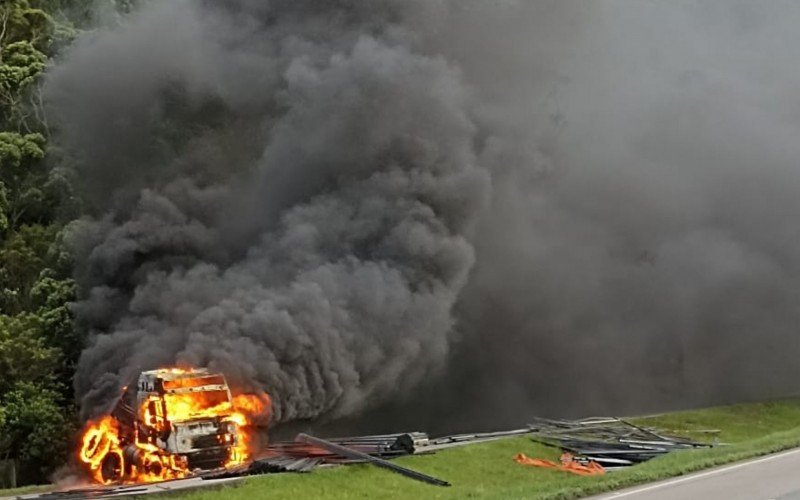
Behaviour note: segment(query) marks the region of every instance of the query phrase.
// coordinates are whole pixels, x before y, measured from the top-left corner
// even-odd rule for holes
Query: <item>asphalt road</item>
[[[89,498],[98,499],[106,499],[166,493],[186,492],[190,490],[228,484],[243,480],[240,478],[234,478],[207,480],[199,478],[184,479],[140,485],[118,486],[89,486],[83,489],[79,487],[72,488],[55,493],[38,493],[9,497],[0,497],[0,500],[51,500],[55,498],[67,500],[76,500]]]
[[[800,500],[800,448],[750,461],[721,467],[689,475],[593,497],[596,500],[665,500],[681,499],[728,500]]]

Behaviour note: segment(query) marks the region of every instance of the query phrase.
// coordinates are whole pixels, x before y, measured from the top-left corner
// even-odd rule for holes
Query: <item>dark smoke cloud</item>
[[[531,43],[534,60],[525,57],[511,33],[483,47],[483,60],[496,61],[499,54],[512,54],[503,68],[516,79],[534,67],[544,85],[513,88],[505,95],[487,94],[495,108],[485,126],[502,133],[482,150],[481,163],[493,173],[493,205],[483,217],[476,238],[477,266],[459,302],[460,330],[464,336],[452,357],[452,380],[431,389],[445,395],[456,380],[471,380],[467,390],[442,403],[437,415],[450,425],[521,424],[529,414],[580,415],[614,412],[633,413],[769,397],[798,392],[796,361],[800,353],[798,294],[800,245],[795,222],[800,212],[797,194],[800,186],[796,84],[800,76],[792,63],[799,7],[792,2],[698,1],[659,2],[609,1],[577,18],[563,6],[556,23],[560,32],[542,43]],[[520,126],[520,106],[529,106],[530,127]],[[472,37],[491,41],[490,33],[476,28]],[[516,141],[508,123],[520,137],[533,132],[534,140]],[[481,62],[466,57],[466,67],[480,68]]]
[[[175,362],[224,370],[237,385],[259,386],[272,394],[276,421],[351,414],[397,390],[414,386],[445,359],[453,324],[451,310],[474,262],[474,251],[465,236],[488,197],[488,174],[478,167],[472,145],[475,128],[465,111],[468,95],[457,70],[442,59],[414,51],[412,35],[395,23],[411,5],[391,2],[156,2],[115,30],[98,32],[80,41],[51,76],[50,93],[63,120],[66,138],[81,153],[89,194],[105,216],[87,220],[75,229],[79,280],[86,294],[76,306],[78,321],[95,335],[82,357],[75,384],[87,414],[103,408],[135,372]]]
[[[800,212],[795,68],[792,50],[800,9],[794,2],[697,1],[310,1],[149,2],[122,25],[83,36],[52,72],[47,90],[62,125],[61,140],[79,154],[86,195],[96,209],[73,233],[83,298],[75,307],[79,324],[94,336],[81,361],[75,384],[86,414],[101,410],[136,371],[179,361],[222,369],[243,386],[260,386],[275,396],[277,421],[339,417],[371,427],[421,426],[430,431],[521,423],[532,413],[555,415],[645,411],[767,396],[795,390],[800,242],[794,222]]]

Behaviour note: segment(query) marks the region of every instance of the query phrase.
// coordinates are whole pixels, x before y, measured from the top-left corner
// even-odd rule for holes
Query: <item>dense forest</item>
[[[71,259],[63,240],[71,222],[81,213],[81,203],[70,179],[70,160],[51,140],[54,130],[47,117],[47,107],[42,98],[43,78],[51,62],[81,30],[88,29],[97,3],[90,0],[3,0],[0,4],[0,464],[14,464],[19,484],[45,481],[58,465],[63,464],[77,423],[72,384],[74,368],[82,346],[81,336],[73,326],[69,303],[74,297],[75,285],[71,277]],[[108,0],[106,12],[128,9],[129,5]]]

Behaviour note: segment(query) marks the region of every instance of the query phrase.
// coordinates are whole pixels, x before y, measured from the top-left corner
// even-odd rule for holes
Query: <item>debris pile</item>
[[[573,455],[575,459],[582,463],[594,462],[600,465],[607,471],[626,467],[647,461],[658,456],[677,450],[712,447],[711,444],[700,443],[678,437],[661,435],[657,430],[638,426],[625,420],[612,418],[590,418],[579,420],[554,420],[537,417],[529,426],[534,441],[558,448]]]
[[[419,432],[404,433],[336,438],[327,439],[330,442],[371,456],[383,458],[391,458],[415,453],[418,448],[426,446],[429,441],[427,434]],[[293,441],[272,443],[267,449],[267,454],[280,454],[291,457],[312,457],[321,459],[325,463],[334,464],[351,463],[360,461],[335,453],[328,449],[300,439],[302,433]]]
[[[450,483],[434,477],[393,463],[381,458],[373,456],[346,446],[305,434],[299,434],[296,439],[302,442],[325,449],[340,456],[353,460],[366,462],[376,466],[415,480],[438,486],[450,486]]]
[[[283,472],[309,472],[320,466],[375,462],[368,458],[389,459],[412,454],[430,454],[445,449],[521,435],[530,434],[532,430],[527,428],[508,431],[453,435],[435,438],[431,438],[424,432],[414,432],[334,438],[324,440],[330,444],[339,447],[339,453],[329,446],[321,446],[319,442],[309,442],[302,433],[293,441],[272,442],[262,453],[248,464],[229,468],[225,470],[206,473],[199,476],[205,479],[215,479]],[[341,453],[343,447],[349,451]]]
[[[447,482],[388,462],[387,459],[416,453],[418,447],[424,448],[429,442],[427,434],[416,432],[407,433],[340,438],[324,440],[307,434],[299,434],[292,442],[278,442],[270,445],[262,455],[245,466],[230,468],[220,472],[202,475],[203,479],[214,479],[280,472],[309,472],[321,465],[328,465],[362,463],[370,463],[417,480],[440,486],[450,486]]]
[[[296,439],[292,441],[283,441],[272,443],[265,448],[260,455],[248,464],[202,475],[206,479],[211,479],[281,472],[309,472],[321,465],[330,465],[360,463],[365,461],[335,453],[328,449]],[[416,453],[418,448],[427,446],[429,439],[426,433],[415,432],[351,437],[329,439],[330,442],[373,457],[392,458]]]

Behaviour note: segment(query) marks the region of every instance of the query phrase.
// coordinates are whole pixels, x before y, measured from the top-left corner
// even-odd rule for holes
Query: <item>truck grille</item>
[[[222,441],[221,436],[216,434],[211,435],[205,435],[196,437],[192,439],[192,448],[197,449],[202,449],[213,448],[221,445]]]
[[[228,448],[216,448],[218,449],[206,450],[190,454],[187,457],[188,464],[190,469],[194,469],[198,468],[208,470],[223,467],[228,458]]]

